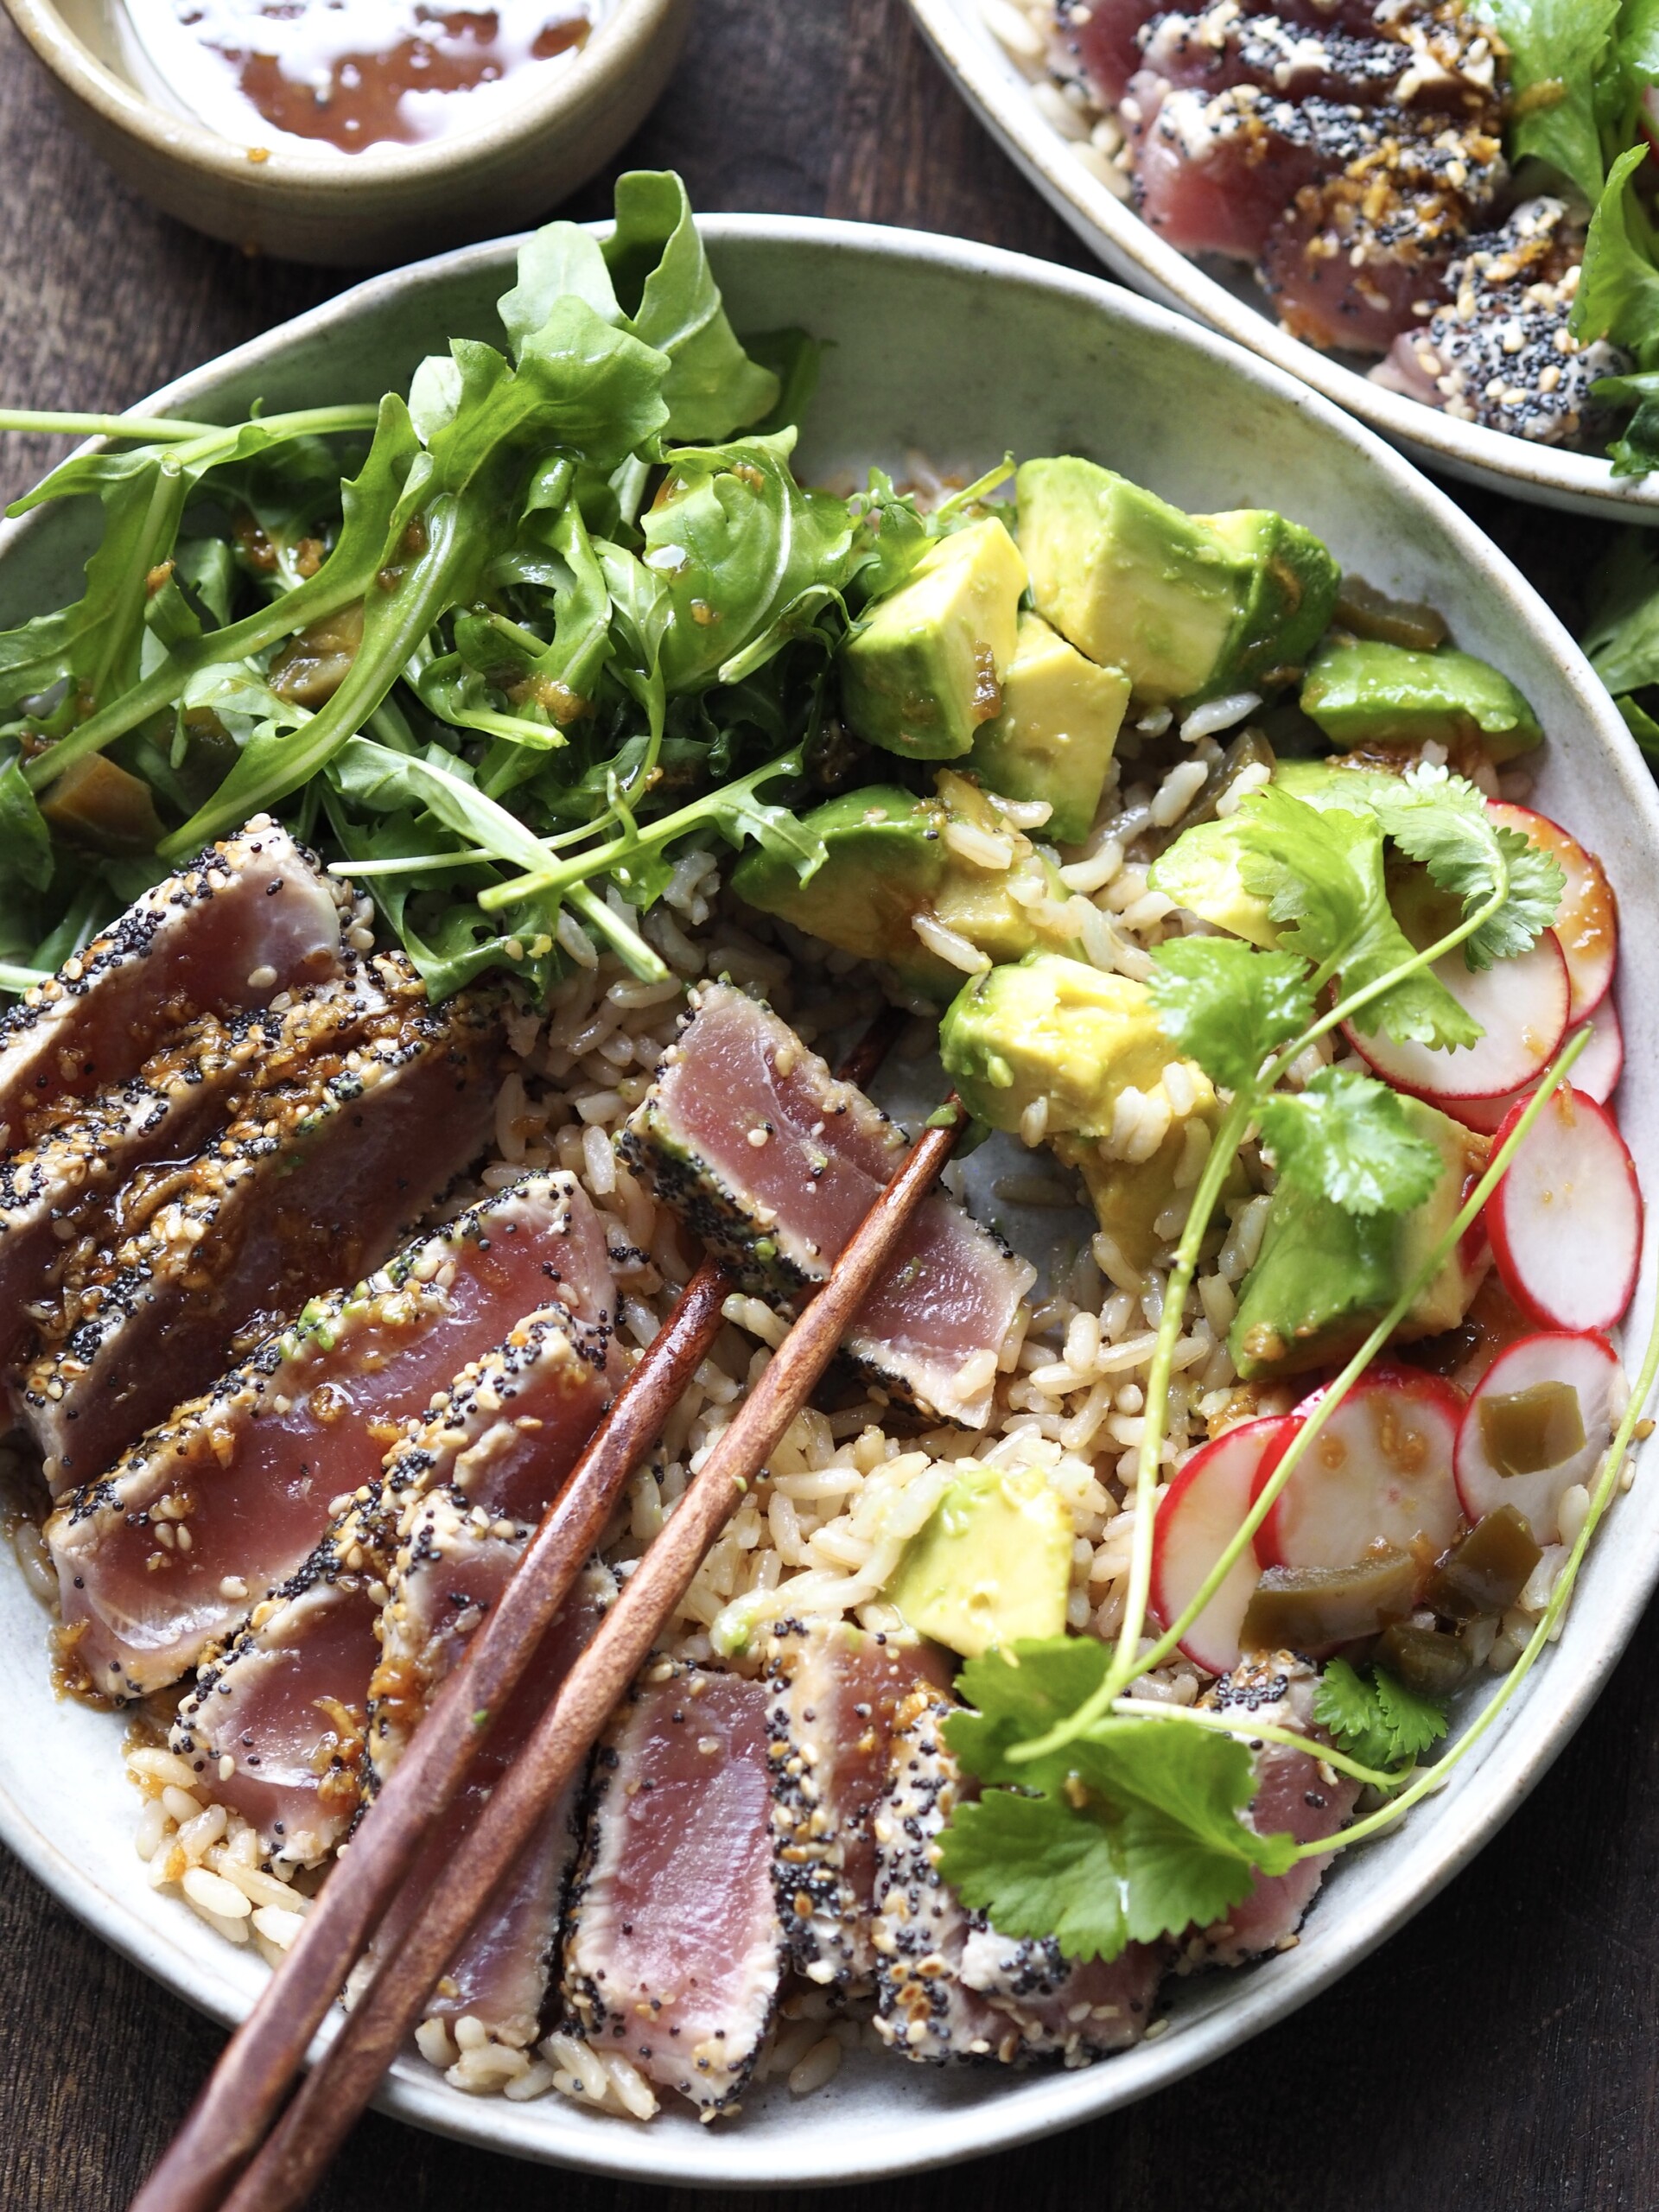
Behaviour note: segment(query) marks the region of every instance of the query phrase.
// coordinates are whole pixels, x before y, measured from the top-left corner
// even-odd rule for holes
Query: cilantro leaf
[[[995,1788],[975,1802],[958,1806],[938,1840],[939,1871],[968,1906],[986,1912],[999,1933],[1013,1938],[1054,1936],[1065,1957],[1081,1960],[1117,1957],[1131,1938],[1122,1854],[1111,1827],[1096,1816],[1078,1813],[1061,1797],[1025,1796]]]
[[[1241,1818],[1255,1791],[1254,1763],[1243,1744],[1230,1733],[1160,1719],[1116,1717],[1102,1720],[1071,1748],[1079,1777],[1088,1789],[1126,1808],[1135,1806],[1179,1827],[1188,1839],[1214,1853],[1279,1873],[1289,1864],[1294,1845],[1288,1835],[1261,1835]]]
[[[1244,1857],[1200,1840],[1179,1822],[1151,1807],[1130,1807],[1119,1826],[1118,1840],[1122,1862],[1128,1931],[1134,1941],[1149,1942],[1222,1918],[1250,1891],[1255,1871]],[[1150,1727],[1210,1739],[1208,1732],[1152,1722]],[[1287,1834],[1274,1840],[1291,1847],[1292,1839]]]
[[[1149,986],[1161,1028],[1183,1054],[1194,1060],[1222,1087],[1237,1090],[1253,1083],[1268,1056],[1306,1029],[1313,1017],[1313,998],[1305,963],[1294,954],[1258,951],[1238,939],[1218,938],[1176,938],[1154,950],[1155,971]]]
[[[1620,433],[1606,448],[1614,477],[1641,477],[1659,466],[1659,370],[1651,369],[1630,374],[1600,377],[1591,387],[1592,398],[1608,409],[1632,410]]]
[[[1437,1148],[1414,1132],[1398,1093],[1376,1079],[1351,1071],[1325,1069],[1311,1079],[1302,1094],[1278,1093],[1264,1100],[1259,1115],[1262,1138],[1283,1179],[1313,1197],[1328,1199],[1351,1215],[1402,1214],[1424,1203],[1438,1184],[1443,1164]]]
[[[1391,910],[1385,888],[1383,826],[1376,813],[1312,808],[1272,785],[1249,797],[1238,810],[1239,868],[1247,890],[1266,899],[1282,947],[1340,976],[1344,995],[1357,992],[1413,963],[1418,957]],[[1416,1041],[1440,1048],[1474,1043],[1483,1033],[1433,974],[1418,966],[1354,1016],[1355,1026],[1368,1034],[1381,1028],[1395,1042]]]
[[[1491,898],[1497,884],[1499,856],[1509,867],[1508,887],[1503,904],[1462,947],[1466,964],[1472,971],[1526,951],[1554,920],[1566,880],[1559,863],[1516,830],[1497,823],[1476,786],[1441,766],[1423,763],[1373,792],[1370,802],[1385,830],[1403,852],[1425,866],[1436,886],[1460,899],[1465,918]]]
[[[1509,86],[1512,106],[1506,149],[1513,161],[1529,155],[1548,162],[1574,182],[1592,206],[1603,187],[1601,146],[1597,118],[1596,86],[1619,10],[1618,0],[1490,0],[1486,12],[1510,50]]]
[[[1018,1642],[1012,1656],[998,1649],[966,1663],[956,1683],[965,1708],[951,1714],[944,1725],[947,1744],[966,1770],[984,1782],[1061,1789],[1075,1764],[1075,1746],[1069,1745],[1049,1760],[1014,1762],[1007,1755],[1011,1745],[1038,1738],[1066,1719],[1093,1694],[1105,1677],[1110,1661],[1109,1649],[1090,1636]]]
[[[1373,1669],[1369,1681],[1360,1676],[1346,1661],[1334,1658],[1326,1664],[1314,1694],[1313,1719],[1328,1731],[1337,1746],[1363,1764],[1387,1770],[1418,1755],[1446,1733],[1446,1718],[1439,1706],[1411,1691],[1380,1666]]]

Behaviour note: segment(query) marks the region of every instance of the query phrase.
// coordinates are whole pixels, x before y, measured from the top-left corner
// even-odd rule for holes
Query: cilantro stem
[[[669,981],[671,971],[639,934],[626,923],[589,885],[573,886],[564,894],[567,905],[598,935],[614,950],[632,975],[647,983]]]
[[[1358,1781],[1380,1789],[1395,1789],[1413,1774],[1415,1763],[1396,1770],[1378,1770],[1362,1764],[1322,1740],[1296,1731],[1262,1723],[1249,1713],[1236,1717],[1225,1711],[1160,1704],[1147,1699],[1123,1697],[1113,1700],[1112,1712],[1125,1718],[1177,1720],[1255,1742],[1265,1741],[1300,1751]]]
[[[1452,1771],[1497,1719],[1554,1636],[1564,1615],[1589,1545],[1611,1501],[1637,1429],[1659,1377],[1659,1315],[1656,1312],[1639,1371],[1621,1421],[1608,1450],[1580,1532],[1569,1551],[1547,1605],[1524,1649],[1495,1694],[1448,1751],[1388,1805],[1321,1844],[1299,1846],[1297,1857],[1311,1856],[1362,1841],[1382,1831],[1422,1798],[1442,1787]]]

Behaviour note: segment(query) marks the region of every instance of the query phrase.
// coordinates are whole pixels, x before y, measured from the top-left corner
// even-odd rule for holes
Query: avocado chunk
[[[882,1593],[912,1630],[969,1659],[1022,1639],[1054,1637],[1065,1632],[1073,1540],[1071,1512],[1039,1469],[1006,1468],[964,1460],[932,1514],[906,1548]]]
[[[1146,985],[1052,952],[1037,952],[973,978],[957,993],[940,1027],[940,1056],[971,1114],[991,1128],[1028,1132],[1028,1110],[1040,1106],[1040,1135],[1111,1138],[1120,1099],[1128,1088],[1161,1096],[1163,1071],[1179,1057],[1161,1029]],[[1182,1062],[1197,1103],[1213,1103],[1213,1088],[1195,1065]]]
[[[1452,746],[1472,737],[1480,741],[1491,760],[1500,763],[1540,745],[1542,730],[1529,702],[1510,681],[1490,664],[1449,646],[1427,652],[1374,640],[1338,636],[1321,648],[1309,667],[1300,694],[1303,710],[1332,744],[1345,749],[1364,745],[1416,746],[1430,741]]]
[[[1081,843],[1092,825],[1129,695],[1129,681],[1119,670],[1102,668],[1079,652],[1039,615],[1028,611],[1020,614],[1015,649],[1003,680],[1001,713],[980,726],[974,741],[969,765],[987,786],[1014,800],[1046,802],[1052,810],[1045,834],[1059,843]]]
[[[1188,704],[1218,695],[1288,681],[1329,624],[1340,572],[1322,543],[1300,526],[1265,510],[1192,517],[1124,478],[1079,458],[1063,457],[1027,461],[1018,474],[1019,535],[1036,611],[1092,660],[1125,671],[1137,697],[1152,703]]]
[[[934,542],[902,585],[871,606],[850,634],[840,654],[842,708],[848,723],[859,737],[889,752],[916,758],[950,760],[969,753],[979,726],[1001,710],[1002,681],[1015,652],[1019,602],[1026,584],[1026,567],[1003,523],[989,517]]]
[[[754,846],[732,871],[732,887],[742,899],[840,949],[889,966],[906,987],[944,1001],[959,988],[964,971],[928,948],[915,929],[918,918],[934,920],[981,951],[988,961],[1014,960],[1040,945],[1071,942],[1064,912],[1069,894],[1054,868],[967,778],[941,770],[933,798],[919,798],[897,786],[877,785],[840,795],[807,815],[804,826],[822,838],[828,857],[804,884],[790,861]],[[975,857],[980,850],[1007,863],[999,868]]]
[[[1247,889],[1238,866],[1239,842],[1236,816],[1193,823],[1155,861],[1147,878],[1149,887],[1212,925],[1269,950],[1276,946],[1279,936],[1266,902]],[[1364,811],[1366,788],[1382,780],[1388,772],[1357,768],[1336,761],[1279,760],[1272,776],[1274,785],[1304,803],[1321,810],[1341,807]]]
[[[1468,1178],[1484,1164],[1486,1142],[1424,1102],[1402,1096],[1400,1102],[1412,1133],[1434,1145],[1442,1156],[1442,1173],[1427,1201],[1408,1214],[1358,1217],[1282,1184],[1274,1195],[1259,1255],[1242,1288],[1228,1343],[1239,1376],[1246,1382],[1300,1372],[1345,1360],[1357,1348],[1424,1262],[1432,1247],[1450,1226],[1463,1201]],[[1461,1323],[1485,1271],[1487,1261],[1455,1248],[1434,1277],[1418,1294],[1397,1332],[1400,1342],[1433,1335]]]
[[[1130,1268],[1143,1273],[1158,1264],[1179,1233],[1159,1223],[1178,1199],[1190,1200],[1203,1164],[1188,1151],[1189,1134],[1194,1123],[1202,1122],[1212,1135],[1220,1113],[1208,1084],[1194,1084],[1202,1092],[1201,1103],[1185,1118],[1173,1119],[1154,1151],[1142,1160],[1115,1157],[1109,1145],[1063,1135],[1052,1145],[1058,1160],[1080,1174],[1100,1226]],[[1233,1161],[1220,1192],[1224,1198],[1248,1194],[1249,1182],[1241,1162]]]

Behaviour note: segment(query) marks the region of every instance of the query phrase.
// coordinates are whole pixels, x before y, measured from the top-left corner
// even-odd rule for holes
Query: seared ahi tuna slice
[[[1452,10],[1419,14],[1398,34],[1392,26],[1402,11],[1393,9],[1376,27],[1383,35],[1344,28],[1329,9],[1317,26],[1282,12],[1241,11],[1236,0],[1220,0],[1199,11],[1155,15],[1137,34],[1144,67],[1173,86],[1190,86],[1208,93],[1245,83],[1294,102],[1312,97],[1363,106],[1393,99],[1402,106],[1445,111],[1491,101],[1492,69],[1491,40],[1485,27]]]
[[[86,1486],[48,1522],[48,1539],[60,1577],[62,1665],[75,1687],[117,1700],[141,1695],[175,1681],[245,1619],[257,1599],[296,1573],[353,1493],[375,1482],[401,1421],[418,1415],[466,1364],[503,1339],[519,1316],[556,1298],[585,1321],[607,1323],[613,1295],[601,1230],[591,1205],[571,1176],[530,1177],[415,1244],[355,1290],[315,1301],[294,1329],[271,1336],[204,1397],[181,1408],[100,1480]]]
[[[719,1254],[756,1294],[780,1305],[823,1280],[908,1150],[904,1134],[853,1086],[839,1081],[773,1013],[729,986],[716,983],[695,995],[692,1015],[620,1138],[620,1147],[709,1249]],[[989,1416],[996,1360],[1035,1271],[1013,1256],[950,1199],[928,1198],[867,1302],[845,1348],[861,1367],[925,1410],[977,1427]]]
[[[927,1648],[841,1623],[827,1630],[781,1628],[768,1650],[769,1754],[773,1780],[777,1900],[791,1964],[814,1981],[846,1989],[870,1981],[878,1962],[873,1939],[877,1851],[872,1826],[876,1806],[887,1793],[896,1713],[907,1694],[933,1676],[937,1667]]]
[[[397,1640],[397,1625],[416,1612],[430,1561],[393,1573],[399,1526],[426,1491],[442,1483],[491,1517],[537,1520],[579,1452],[621,1373],[608,1325],[589,1325],[555,1306],[515,1325],[506,1344],[467,1367],[435,1401],[423,1426],[388,1456],[385,1474],[359,1491],[296,1574],[257,1608],[245,1630],[201,1667],[194,1689],[181,1705],[172,1747],[196,1766],[206,1795],[243,1812],[258,1828],[266,1851],[308,1865],[327,1854],[347,1829],[359,1805],[372,1676],[380,1662],[383,1606],[394,1644],[386,1672],[400,1687],[381,1701],[380,1765],[390,1764],[390,1737],[404,1732],[431,1688],[420,1669],[439,1656],[448,1672],[449,1649],[423,1626],[412,1651]]]
[[[932,1850],[962,1792],[961,1776],[942,1732],[954,1701],[932,1687],[921,1687],[903,1700],[895,1717],[888,1788],[872,1822],[876,1846],[876,1914],[872,1942],[878,1959],[877,2034],[902,2055],[921,2063],[998,2058],[1010,2063],[1020,2053],[1023,2041],[1017,2024],[962,1979],[963,1952],[973,1929],[970,1916],[937,1871]]]
[[[532,1528],[491,1515],[451,1487],[423,1498],[404,1528],[384,1621],[385,1656],[375,1679],[372,1777],[378,1783],[394,1769],[407,1737],[524,1554]],[[448,2020],[470,2015],[502,2043],[524,2046],[539,2034],[554,1971],[565,1890],[578,1842],[575,1814],[580,1789],[575,1783],[543,1812],[537,1828],[428,2001],[427,2016]],[[380,1931],[379,1944],[396,1941],[455,1854],[499,1778],[512,1763],[615,1595],[610,1569],[594,1562],[585,1572],[473,1761],[462,1788],[436,1826]],[[550,1497],[581,1446],[572,1436],[560,1465],[550,1459],[544,1487]]]
[[[171,1748],[196,1769],[198,1795],[240,1814],[257,1829],[265,1856],[297,1866],[314,1866],[329,1855],[347,1832],[361,1802],[370,1676],[378,1656],[378,1622],[385,1598],[397,1516],[386,1483],[377,1479],[355,1497],[296,1573],[259,1604],[244,1630],[204,1662],[171,1730]]]
[[[458,999],[439,1010],[407,1011],[347,1054],[337,1075],[307,1072],[274,1095],[257,1096],[67,1303],[68,1332],[29,1365],[19,1394],[19,1413],[41,1449],[48,1479],[57,1490],[99,1472],[133,1440],[223,1368],[240,1332],[296,1312],[308,1294],[379,1264],[397,1237],[483,1146],[492,1111],[499,1032],[493,1010]]]
[[[111,927],[0,1020],[0,1148],[16,1149],[34,1140],[33,1116],[60,1096],[79,1097],[134,1074],[165,1034],[202,1012],[264,1007],[280,993],[327,979],[340,964],[340,911],[335,893],[312,860],[279,826],[263,816],[143,895]]]
[[[1248,1815],[1260,1834],[1289,1832],[1300,1843],[1334,1837],[1346,1822],[1359,1791],[1357,1784],[1311,1755],[1281,1745],[1262,1743],[1255,1751],[1257,1789]],[[1223,1921],[1190,1936],[1184,1948],[1183,1967],[1210,1963],[1230,1965],[1284,1946],[1294,1937],[1321,1883],[1329,1856],[1300,1861],[1283,1876],[1255,1878],[1249,1893]],[[1202,1701],[1217,1709],[1246,1712],[1262,1724],[1324,1738],[1311,1719],[1318,1670],[1303,1659],[1285,1651],[1250,1658],[1216,1683]]]
[[[16,1356],[32,1318],[50,1318],[54,1280],[83,1251],[90,1256],[110,1240],[109,1210],[127,1180],[151,1161],[189,1160],[248,1089],[268,1090],[288,1079],[314,1052],[346,1046],[387,1002],[373,963],[354,965],[339,981],[303,992],[280,1008],[200,1017],[168,1039],[137,1074],[82,1101],[62,1101],[36,1118],[37,1135],[29,1148],[0,1160],[0,1364]]]
[[[1053,1942],[1007,1939],[963,1906],[933,1864],[934,1843],[966,1789],[942,1730],[953,1702],[935,1688],[913,1690],[897,1713],[888,1790],[874,1821],[877,1855],[878,2034],[904,2055],[924,2063],[996,2060],[1007,2064],[1026,2056],[1058,2054],[1074,2063],[1126,2047],[1144,2036],[1166,1957],[1160,1947],[1134,1944],[1111,1962],[1068,1961]]]
[[[1069,1961],[1053,1939],[1005,1938],[976,1916],[963,1946],[960,1972],[964,1985],[982,1995],[1015,2025],[1025,2054],[1061,2056],[1072,2065],[1128,2047],[1143,2038],[1150,2021],[1158,1987],[1169,1962],[1164,1947],[1131,1942],[1115,1961]]]
[[[754,2063],[775,2009],[785,1953],[773,1893],[766,1690],[741,1678],[660,1661],[650,1665],[597,1753],[588,1834],[572,1893],[564,1959],[565,1994],[591,2044],[613,2045],[655,2083],[678,2090],[709,2117],[734,2105]]]

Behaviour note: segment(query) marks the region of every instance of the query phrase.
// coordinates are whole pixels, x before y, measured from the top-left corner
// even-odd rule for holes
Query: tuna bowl
[[[1659,866],[1659,795],[1623,725],[1569,637],[1520,576],[1446,499],[1383,442],[1280,367],[1097,278],[938,237],[785,217],[715,216],[702,228],[738,330],[799,323],[830,342],[801,452],[805,480],[895,461],[921,443],[940,464],[977,469],[1014,450],[1088,454],[1193,509],[1275,505],[1312,528],[1381,589],[1440,607],[1460,643],[1507,670],[1535,704],[1550,740],[1538,804],[1591,838],[1631,908]],[[521,2157],[650,2183],[768,2189],[873,2179],[1001,2150],[1108,2113],[1209,2064],[1331,1985],[1448,1882],[1515,1809],[1572,1735],[1615,1664],[1659,1576],[1659,1484],[1645,1479],[1616,1504],[1614,1529],[1593,1550],[1560,1643],[1524,1683],[1511,1713],[1397,1832],[1338,1864],[1295,1948],[1240,1974],[1176,1981],[1166,2031],[1124,2055],[1077,2071],[938,2073],[870,2055],[849,2063],[823,2091],[793,2101],[779,2083],[756,2094],[736,2121],[703,2127],[684,2109],[641,2127],[548,2097],[525,2104],[467,2097],[418,2063],[400,2064],[383,2090],[383,2108],[409,2121]],[[92,1929],[187,2001],[227,2024],[246,2013],[266,1969],[149,1884],[131,1840],[138,1802],[122,1773],[123,1720],[54,1697],[41,1610],[10,1564],[0,1567],[0,1644],[7,1668],[6,1759],[0,1763],[0,1837]],[[166,414],[238,420],[256,397],[276,407],[374,397],[450,334],[487,333],[515,251],[505,241],[465,250],[372,281],[179,381],[147,404]],[[1649,932],[1629,933],[1624,1128],[1650,1192],[1659,1190],[1659,949]],[[66,599],[87,547],[71,505],[42,509],[0,537],[0,620]],[[1056,1215],[1026,1221],[1031,1257],[1052,1250]],[[1627,1323],[1630,1342],[1644,1340],[1652,1303],[1645,1284]]]
[[[1084,243],[1124,283],[1229,336],[1370,425],[1425,466],[1502,493],[1570,511],[1637,524],[1659,522],[1659,476],[1617,478],[1603,456],[1542,446],[1515,435],[1456,419],[1370,381],[1363,360],[1320,350],[1281,329],[1265,294],[1245,266],[1216,257],[1190,258],[1163,239],[1077,154],[1075,143],[1033,96],[1033,86],[986,24],[993,0],[908,0],[912,11],[957,89],[999,144]]]

